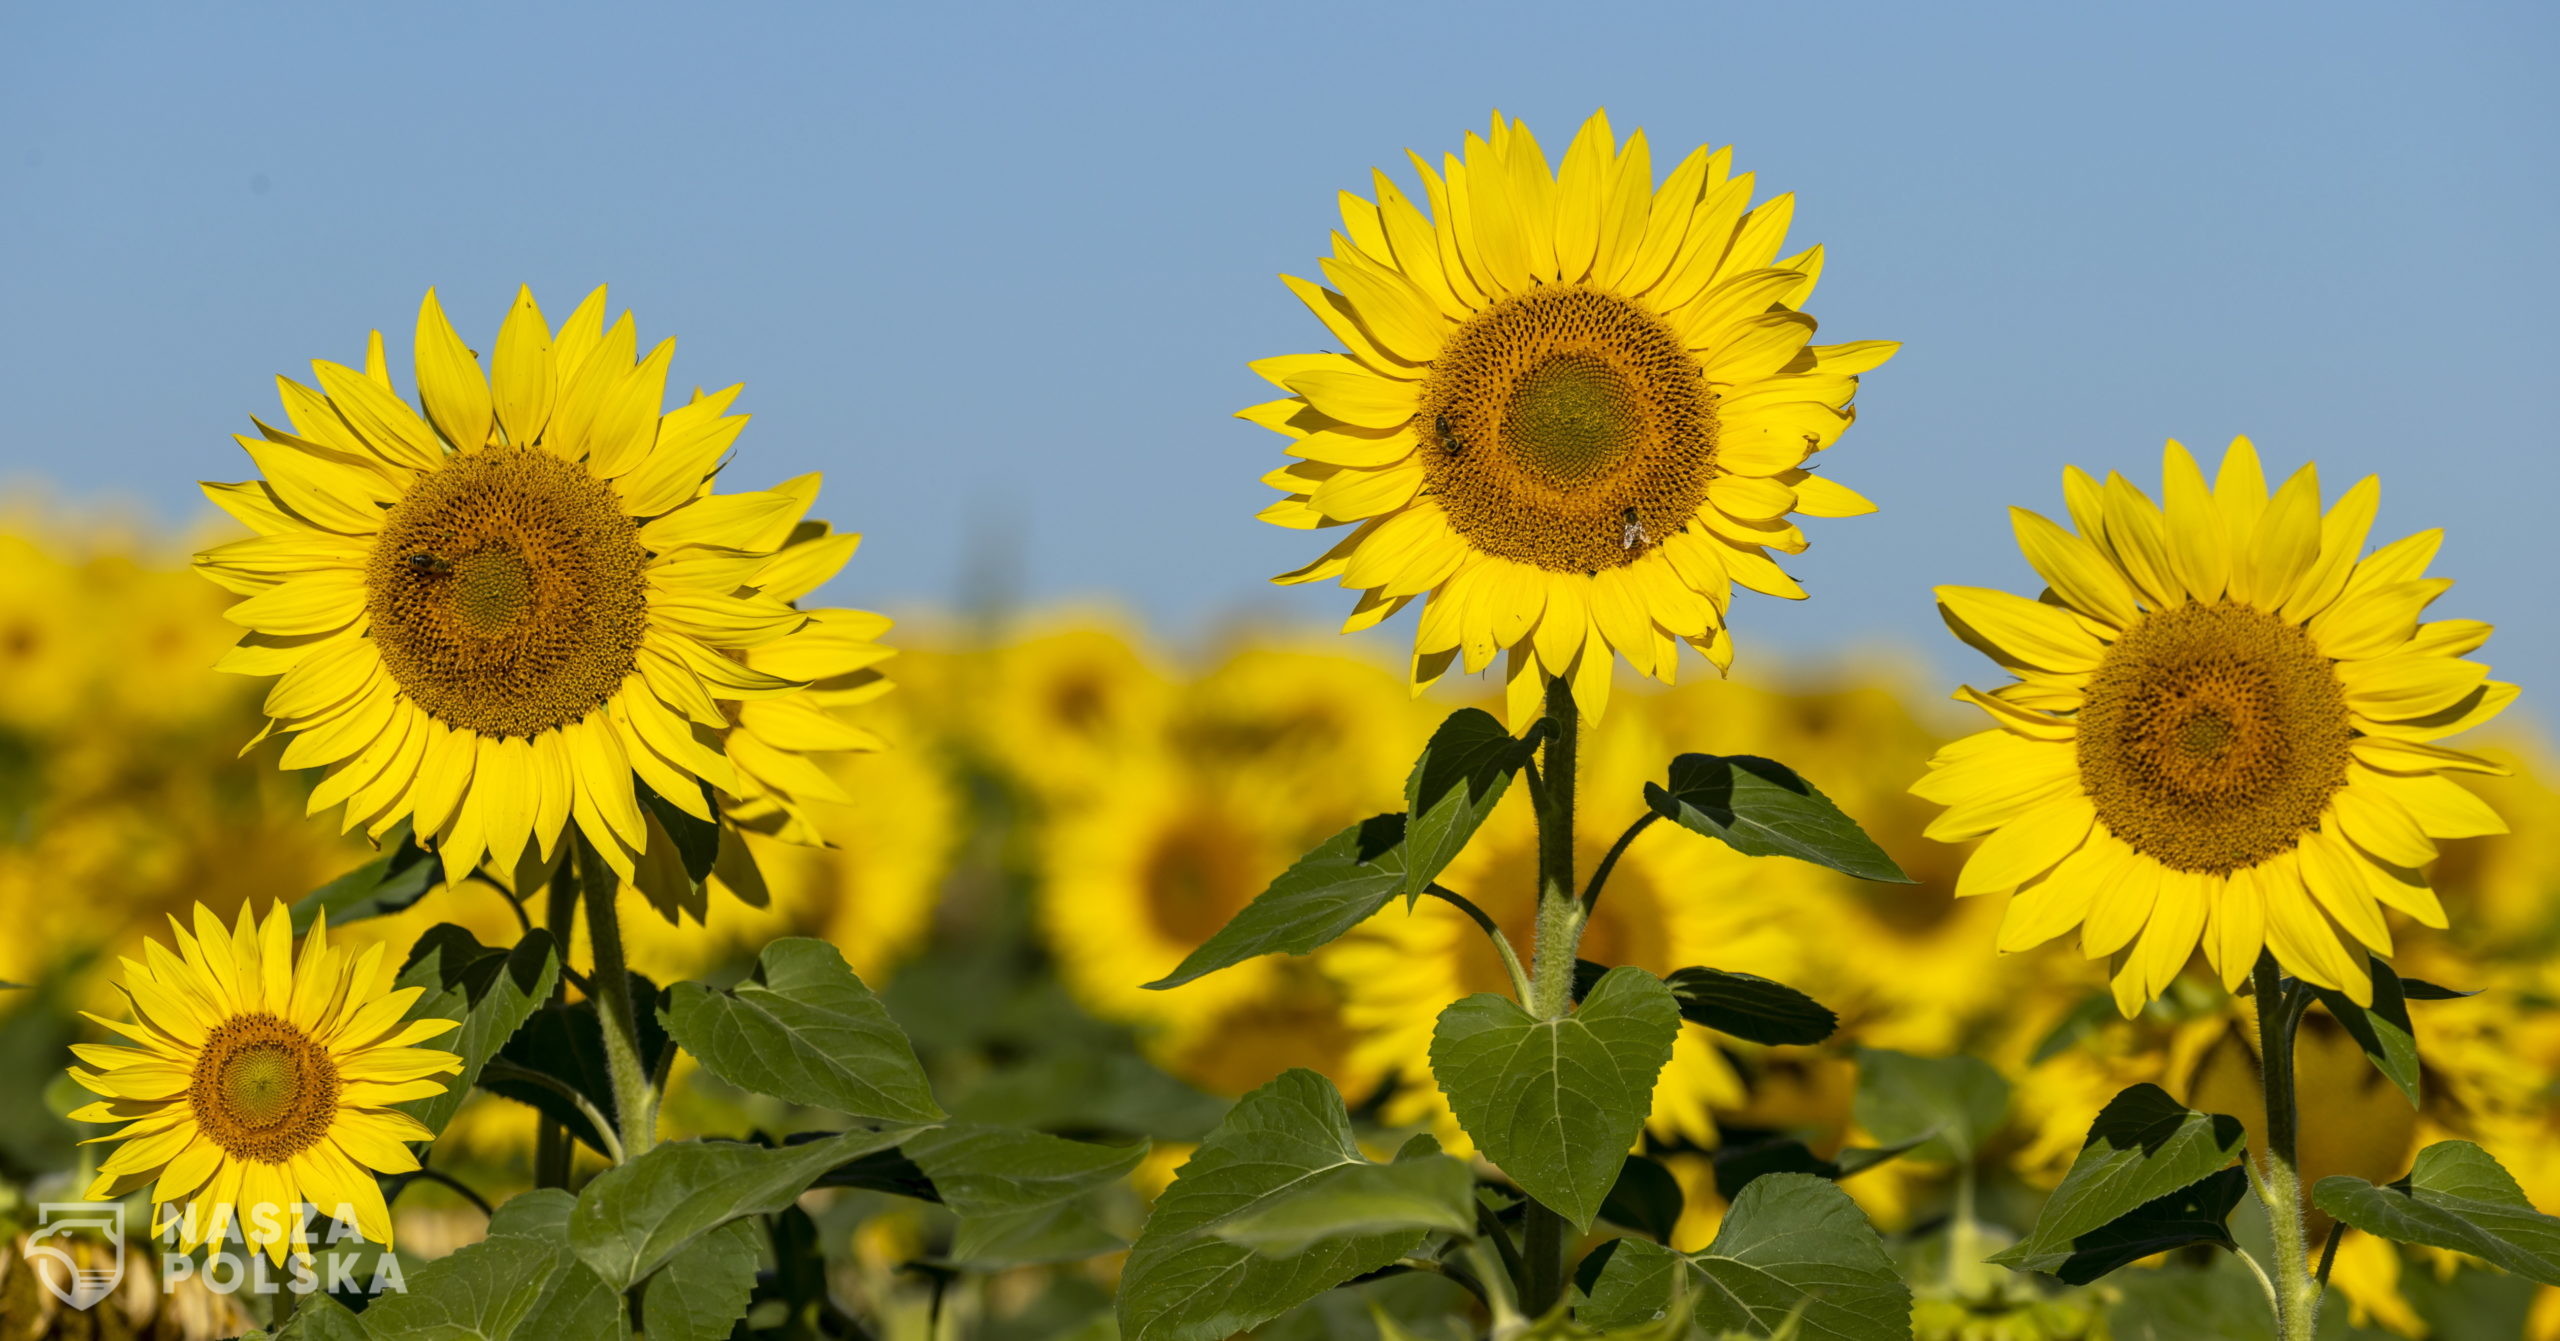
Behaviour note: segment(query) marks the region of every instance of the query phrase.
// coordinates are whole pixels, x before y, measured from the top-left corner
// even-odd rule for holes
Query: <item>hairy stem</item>
[[[1491,941],[1510,977],[1516,994],[1525,1006],[1531,994],[1530,981],[1512,945],[1494,920],[1471,900],[1435,882],[1426,887],[1426,894],[1449,903],[1469,917]]]
[[[561,966],[551,999],[553,1005],[565,1004],[570,983],[570,971],[567,960],[580,900],[578,858],[574,848],[558,864],[547,886],[545,926],[551,936]],[[537,1188],[567,1188],[574,1156],[567,1128],[546,1116],[538,1120],[533,1179]]]
[[[1559,1019],[1572,1009],[1575,961],[1585,916],[1574,873],[1574,810],[1579,724],[1569,682],[1561,677],[1548,681],[1545,707],[1553,726],[1545,744],[1537,818],[1540,856],[1539,907],[1527,1010],[1539,1019]],[[1564,1295],[1565,1283],[1566,1226],[1560,1213],[1533,1199],[1526,1209],[1523,1252],[1525,1275],[1520,1304],[1523,1312],[1532,1319],[1544,1317]]]
[[[577,852],[592,954],[591,994],[597,1008],[616,1109],[622,1155],[626,1159],[636,1158],[654,1146],[656,1129],[656,1095],[641,1057],[636,1017],[620,934],[617,909],[618,877],[582,835],[577,836]]]
[[[2274,1249],[2271,1276],[2280,1341],[2312,1341],[2323,1288],[2310,1269],[2297,1155],[2299,1114],[2294,1075],[2294,1040],[2300,1014],[2293,990],[2282,978],[2272,953],[2263,951],[2252,973],[2259,1026],[2266,1148],[2256,1186],[2271,1225]]]

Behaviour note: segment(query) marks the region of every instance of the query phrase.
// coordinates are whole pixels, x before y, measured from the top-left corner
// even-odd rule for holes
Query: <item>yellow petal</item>
[[[414,355],[418,389],[430,420],[457,451],[477,450],[489,441],[493,415],[491,387],[475,356],[455,332],[440,305],[432,287],[421,304],[414,341]]]
[[[1944,617],[1959,637],[2007,664],[2013,662],[2061,673],[2084,672],[2094,670],[2105,648],[2061,608],[1988,588],[1941,586],[1934,589]]]

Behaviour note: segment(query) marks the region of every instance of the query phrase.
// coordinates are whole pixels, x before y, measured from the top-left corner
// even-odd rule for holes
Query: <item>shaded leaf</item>
[[[2370,959],[2373,1003],[2368,1007],[2358,1005],[2343,992],[2307,984],[2324,1007],[2352,1035],[2379,1072],[2401,1090],[2414,1107],[2420,1102],[2420,1070],[2418,1049],[2403,993],[2403,983],[2387,962],[2377,957]]]
[[[2056,1277],[2070,1285],[2085,1285],[2154,1254],[2203,1242],[2231,1249],[2234,1245],[2226,1221],[2249,1189],[2246,1171],[2236,1164],[2215,1172],[2200,1182],[2143,1205],[2124,1216],[2075,1240],[2071,1254],[2049,1269]]]
[[[1918,1140],[1911,1150],[1916,1158],[1969,1162],[2005,1116],[2010,1085],[1991,1064],[1971,1056],[1923,1057],[1887,1050],[1858,1048],[1858,1089],[1852,1106],[1857,1124],[1886,1145]]]
[[[1683,754],[1672,761],[1667,786],[1647,783],[1645,796],[1652,811],[1694,832],[1718,839],[1747,855],[1792,857],[1869,880],[1908,883],[1912,880],[1848,817],[1811,784],[1782,763],[1760,757]]]
[[[661,1144],[630,1162],[602,1172],[581,1191],[568,1222],[568,1241],[576,1256],[617,1292],[641,1281],[701,1236],[742,1217],[772,1213],[788,1206],[823,1174],[864,1154],[898,1145],[918,1134],[914,1127],[894,1127],[877,1130],[856,1130],[780,1148],[725,1141],[683,1141]]]
[[[674,1255],[643,1287],[642,1314],[650,1341],[724,1341],[747,1310],[762,1256],[765,1237],[754,1219],[740,1219],[705,1234]]]
[[[609,1123],[619,1121],[594,1001],[542,1004],[504,1045],[479,1077],[478,1087],[535,1108],[602,1156],[610,1150],[582,1110],[554,1087],[564,1086],[587,1098]],[[655,1073],[669,1041],[655,1009],[636,1009],[636,1023],[644,1069]],[[631,997],[637,1004],[653,1001],[659,995],[655,983],[636,973],[629,975]]]
[[[388,847],[380,856],[296,899],[290,911],[291,925],[296,937],[306,933],[324,910],[332,927],[405,910],[442,882],[441,865],[415,843],[408,820],[403,819],[384,837]]]
[[[1278,952],[1305,954],[1334,940],[1376,912],[1404,886],[1406,875],[1404,847],[1405,818],[1402,814],[1378,815],[1344,829],[1297,861],[1211,938],[1189,954],[1169,975],[1145,985],[1150,990],[1169,989],[1259,955]]]
[[[1685,1196],[1675,1176],[1659,1162],[1641,1155],[1626,1156],[1617,1180],[1602,1203],[1598,1216],[1603,1220],[1643,1233],[1659,1242],[1668,1243],[1685,1206]]]
[[[454,1019],[461,1027],[425,1044],[459,1055],[464,1067],[458,1075],[445,1078],[448,1088],[442,1093],[395,1105],[434,1132],[441,1133],[468,1097],[484,1068],[551,994],[560,972],[556,948],[549,931],[534,928],[509,949],[483,946],[469,932],[451,924],[440,924],[420,936],[394,987],[423,989],[408,1015],[413,1019]]]
[[[2411,978],[2402,978],[2401,983],[2404,999],[2411,1001],[2429,1001],[2459,999],[2479,995],[2483,989],[2460,990],[2447,987],[2424,980]]]
[[[1618,967],[1603,976],[1576,1010],[1558,1019],[1539,1020],[1507,997],[1482,993],[1453,1003],[1438,1018],[1430,1053],[1434,1075],[1459,1121],[1484,1154],[1528,1194],[1562,1214],[1578,1233],[1588,1230],[1649,1113],[1654,1082],[1671,1055],[1680,1020],[1670,988],[1642,969]]]
[[[1698,967],[1677,970],[1667,978],[1684,1019],[1735,1037],[1771,1045],[1818,1043],[1829,1036],[1837,1027],[1837,1015],[1795,989],[1755,975]],[[1576,960],[1574,997],[1578,1002],[1608,969],[1589,960]]]
[[[1455,858],[1494,808],[1514,775],[1528,762],[1545,733],[1542,724],[1521,737],[1512,737],[1497,718],[1478,708],[1464,708],[1448,717],[1434,732],[1407,778],[1404,889],[1410,903]]]
[[[2512,1176],[2488,1153],[2469,1141],[2444,1141],[2420,1151],[2410,1176],[2380,1188],[2356,1177],[2335,1176],[2322,1179],[2313,1190],[2313,1204],[2340,1221],[2386,1239],[2461,1252],[2522,1277],[2560,1287],[2560,1219],[2535,1211]]]
[[[1262,1324],[1344,1281],[1390,1265],[1421,1239],[1419,1231],[1403,1231],[1320,1241],[1298,1256],[1273,1258],[1215,1236],[1217,1227],[1281,1197],[1323,1171],[1369,1163],[1355,1145],[1343,1103],[1328,1081],[1304,1069],[1292,1069],[1242,1099],[1199,1147],[1160,1198],[1127,1261],[1116,1308],[1124,1341],[1213,1341]]]
[[[2245,1146],[2245,1132],[2238,1119],[2188,1110],[2155,1085],[2144,1083],[2123,1090],[2101,1110],[2070,1170],[2047,1202],[2027,1237],[1988,1260],[2015,1270],[2060,1273],[2078,1257],[2081,1273],[2142,1231],[2142,1225],[2111,1232],[2110,1227],[2138,1212],[2156,1210],[2154,1221],[2174,1221],[2179,1208],[2176,1197],[2235,1163]],[[2097,1270],[2098,1275],[2133,1258],[2124,1258]],[[2199,1206],[2210,1202],[2210,1194],[2198,1193]],[[2096,1278],[2085,1274],[2073,1283]]]
[[[461,1337],[493,1341],[599,1341],[626,1336],[621,1299],[570,1251],[565,1229],[573,1204],[568,1192],[550,1189],[520,1194],[499,1207],[485,1239],[406,1272],[406,1290],[378,1296],[362,1315],[363,1331],[375,1341],[441,1341]]]
[[[951,1254],[955,1261],[977,1266],[1013,1265],[1089,1257],[1125,1246],[1124,1241],[1100,1228],[1076,1199],[1118,1182],[1145,1157],[1147,1142],[1116,1146],[1095,1145],[1019,1128],[957,1124],[921,1134],[900,1148],[939,1199],[961,1218]]]
[[[1910,1298],[1875,1230],[1845,1193],[1826,1181],[1804,1174],[1782,1173],[1755,1179],[1729,1207],[1715,1240],[1701,1254],[1685,1255],[1654,1243],[1626,1239],[1601,1269],[1580,1320],[1602,1328],[1628,1327],[1654,1320],[1675,1297],[1675,1280],[1685,1275],[1692,1321],[1706,1331],[1768,1336],[1794,1321],[1794,1335],[1808,1341],[1909,1341]]]
[[[672,988],[664,1015],[669,1034],[710,1071],[740,1088],[861,1118],[916,1124],[935,1122],[945,1116],[906,1037],[832,944],[810,938],[785,938],[765,946],[752,979],[724,993],[690,981]]]
[[[637,797],[674,842],[682,866],[691,882],[697,887],[709,878],[719,853],[721,827],[717,822],[700,819],[678,807],[647,785],[635,779]],[[720,813],[716,798],[705,785],[702,798],[714,816]]]
[[[1291,1257],[1325,1241],[1429,1231],[1471,1236],[1475,1228],[1472,1173],[1462,1160],[1436,1153],[1391,1163],[1347,1165],[1319,1172],[1291,1191],[1223,1221],[1212,1231],[1218,1237],[1272,1257]]]

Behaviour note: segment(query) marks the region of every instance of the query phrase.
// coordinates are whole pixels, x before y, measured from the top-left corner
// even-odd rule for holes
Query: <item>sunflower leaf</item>
[[[1230,921],[1163,978],[1144,985],[1151,990],[1166,990],[1260,955],[1278,952],[1306,954],[1334,940],[1382,908],[1404,885],[1406,874],[1406,816],[1386,813],[1347,827],[1297,861]]]
[[[585,1098],[608,1123],[618,1120],[595,1002],[591,999],[541,1005],[479,1075],[479,1087],[535,1108],[599,1154],[610,1158],[611,1143],[596,1131],[584,1108],[561,1091],[562,1086]],[[640,1009],[636,1021],[644,1070],[655,1075],[669,1040],[655,1010]],[[659,994],[655,984],[641,974],[629,974],[631,998],[636,1002],[654,1001]]]
[[[436,1341],[450,1337],[470,1337],[493,1341],[600,1341],[624,1335],[622,1304],[612,1289],[572,1253],[564,1229],[572,1215],[572,1197],[565,1191],[546,1189],[518,1195],[499,1208],[485,1239],[409,1271],[405,1290],[380,1294],[362,1314],[362,1333],[375,1341]]]
[[[836,947],[813,938],[785,938],[767,944],[750,979],[723,993],[692,981],[674,985],[662,1014],[672,1038],[718,1077],[747,1090],[860,1118],[915,1124],[935,1123],[945,1117],[909,1041],[874,994],[853,973]]]
[[[2378,1071],[2400,1089],[2415,1108],[2419,1104],[2421,1083],[2419,1053],[2404,994],[2404,984],[2384,959],[2370,959],[2373,1004],[2360,1007],[2343,992],[2314,986],[2310,989],[2331,1015],[2354,1037]]]
[[[2018,1271],[2072,1272],[2074,1283],[2083,1283],[2157,1248],[2118,1259],[2110,1256],[2151,1235],[2176,1232],[2180,1224],[2190,1229],[2217,1201],[2223,1188],[2199,1190],[2199,1186],[2233,1165],[2245,1145],[2245,1132],[2238,1119],[2186,1109],[2158,1087],[2145,1082],[2120,1092],[2098,1113],[2082,1149],[2025,1239],[1988,1260]],[[2190,1236],[2179,1242],[2229,1240]]]
[[[1423,1238],[1414,1228],[1314,1241],[1302,1254],[1275,1258],[1217,1236],[1219,1226],[1270,1204],[1326,1170],[1369,1164],[1354,1142],[1345,1105],[1329,1081],[1309,1071],[1293,1068],[1241,1100],[1191,1157],[1158,1201],[1126,1264],[1117,1303],[1120,1334],[1127,1341],[1216,1341],[1265,1322],[1345,1281],[1392,1264]]]
[[[1917,1158],[1969,1162],[2000,1124],[2008,1105],[2010,1086],[1998,1070],[1980,1059],[1967,1056],[1921,1057],[1889,1050],[1860,1048],[1857,1052],[1858,1078],[1853,1107],[1857,1123],[1880,1141],[1890,1144],[1918,1140],[1912,1150]]]
[[[1621,1173],[1624,1153],[1633,1145],[1649,1112],[1656,1078],[1671,1058],[1679,1027],[1678,1007],[1667,984],[1639,968],[1610,969],[1571,1014],[1541,1021],[1507,997],[1482,993],[1453,1003],[1439,1015],[1430,1051],[1433,1072],[1461,1125],[1486,1155],[1526,1192],[1564,1216],[1577,1233],[1586,1231]]]
[[[684,870],[693,884],[699,886],[707,880],[712,871],[720,848],[721,826],[718,822],[699,819],[676,806],[643,782],[636,782],[637,796],[674,842]],[[715,816],[719,813],[716,799],[706,784],[703,789],[703,799]]]
[[[302,896],[291,907],[291,927],[297,936],[306,933],[324,911],[333,927],[401,911],[415,904],[442,881],[442,867],[414,841],[408,820],[403,820],[386,836],[390,846],[380,856]]]
[[[1407,815],[1403,890],[1410,906],[1461,851],[1492,811],[1516,773],[1527,763],[1546,733],[1543,724],[1515,739],[1491,713],[1468,707],[1452,714],[1436,729],[1409,774],[1406,785]]]
[[[951,1254],[954,1263],[991,1268],[1087,1258],[1127,1246],[1124,1241],[1099,1227],[1079,1199],[1119,1181],[1142,1160],[1150,1144],[1097,1145],[1021,1128],[973,1124],[955,1124],[921,1134],[900,1147],[916,1176],[960,1218]],[[876,1167],[877,1156],[855,1163]]]
[[[1807,1174],[1771,1174],[1755,1180],[1732,1202],[1712,1243],[1702,1252],[1686,1255],[1652,1242],[1625,1239],[1599,1271],[1578,1320],[1603,1329],[1639,1326],[1662,1315],[1685,1291],[1692,1321],[1707,1334],[1792,1335],[1804,1341],[1909,1341],[1910,1296],[1873,1226],[1850,1198],[1830,1183]]]
[[[1721,840],[1746,855],[1792,857],[1868,880],[1902,883],[1913,882],[1859,826],[1809,782],[1782,763],[1755,756],[1718,756],[1694,753],[1677,756],[1669,767],[1668,786],[1648,783],[1644,794],[1653,812],[1692,831]]]
[[[650,1341],[725,1341],[747,1311],[762,1256],[764,1237],[753,1220],[740,1218],[694,1240],[649,1278],[643,1289],[642,1312]]]
[[[1679,969],[1667,978],[1685,1020],[1741,1039],[1772,1045],[1807,1045],[1823,1041],[1837,1028],[1837,1015],[1797,990],[1756,975],[1699,967]],[[1578,1002],[1607,970],[1605,966],[1587,960],[1575,961],[1574,997]]]
[[[1604,1200],[1599,1213],[1600,1219],[1643,1233],[1666,1244],[1685,1208],[1685,1195],[1675,1176],[1659,1161],[1640,1155],[1627,1155],[1616,1182]]]
[[[2470,1141],[2437,1142],[2419,1153],[2409,1176],[2383,1187],[2349,1176],[2324,1177],[2313,1190],[2313,1204],[2342,1222],[2389,1240],[2461,1252],[2541,1284],[2560,1286],[2560,1219],[2535,1211],[2512,1176],[2491,1155]]]
[[[567,1243],[578,1258],[617,1293],[643,1281],[696,1240],[735,1220],[782,1210],[826,1172],[862,1156],[897,1145],[920,1134],[911,1126],[853,1130],[778,1148],[729,1141],[691,1140],[661,1144],[635,1159],[601,1173],[583,1188],[567,1221]]]
[[[537,928],[527,933],[511,948],[486,947],[458,925],[440,924],[420,936],[394,986],[424,989],[408,1015],[412,1019],[449,1019],[459,1021],[460,1029],[423,1044],[456,1053],[464,1065],[443,1093],[395,1105],[438,1134],[459,1110],[486,1067],[551,994],[559,972],[559,959],[550,932]]]
[[[1362,1163],[1323,1170],[1290,1192],[1222,1221],[1210,1231],[1218,1238],[1247,1247],[1266,1257],[1293,1257],[1322,1242],[1431,1231],[1471,1237],[1476,1227],[1472,1172],[1462,1160],[1434,1152],[1385,1164]]]

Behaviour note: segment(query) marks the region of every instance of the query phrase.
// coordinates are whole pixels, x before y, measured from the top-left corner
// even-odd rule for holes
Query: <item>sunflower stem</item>
[[[575,926],[580,891],[577,865],[582,859],[574,853],[567,854],[554,871],[547,887],[545,923],[562,967],[551,998],[553,1004],[565,1004],[570,980],[567,953]],[[536,1188],[567,1188],[574,1155],[566,1127],[545,1115],[538,1120],[534,1172]]]
[[[1553,728],[1545,743],[1538,802],[1540,896],[1527,1011],[1539,1019],[1558,1019],[1572,1010],[1575,962],[1585,918],[1574,872],[1574,809],[1579,723],[1569,681],[1559,677],[1547,682],[1546,709]],[[1533,1198],[1525,1211],[1523,1256],[1525,1269],[1519,1307],[1529,1318],[1544,1318],[1563,1296],[1565,1285],[1566,1225],[1560,1213]]]
[[[619,929],[617,902],[619,878],[581,833],[576,840],[592,956],[591,986],[603,1037],[623,1160],[637,1159],[654,1145],[656,1130],[656,1096],[641,1056],[636,1017]]]
[[[2262,1089],[2266,1118],[2265,1149],[2257,1186],[2273,1235],[2272,1287],[2280,1341],[2312,1341],[2323,1287],[2311,1273],[2297,1156],[2299,1115],[2295,1083],[2294,1042],[2300,1015],[2292,986],[2284,981],[2272,953],[2263,951],[2252,973],[2260,1039]]]

